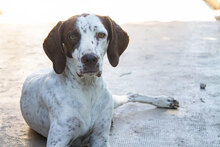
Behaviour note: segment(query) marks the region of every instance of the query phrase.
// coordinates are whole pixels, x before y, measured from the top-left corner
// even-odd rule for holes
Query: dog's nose
[[[81,62],[85,65],[96,65],[96,64],[98,61],[98,56],[96,54],[92,53],[88,54],[83,55],[82,59],[81,57]]]

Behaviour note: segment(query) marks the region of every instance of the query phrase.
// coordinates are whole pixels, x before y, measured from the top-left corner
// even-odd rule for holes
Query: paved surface
[[[106,59],[105,64],[104,77],[113,94],[124,94],[130,92],[136,92],[151,95],[167,95],[175,97],[180,101],[180,108],[177,110],[158,109],[153,106],[135,103],[131,103],[115,109],[114,120],[114,125],[111,132],[111,145],[114,147],[132,147],[136,146],[141,147],[156,146],[210,147],[220,146],[220,63],[220,22],[171,22],[165,23],[151,22],[140,24],[132,24],[124,25],[123,28],[128,31],[131,41],[127,50],[121,58],[118,68],[112,68]],[[53,25],[0,25],[0,127],[0,147],[25,147],[25,146],[38,147],[45,146],[46,139],[29,129],[21,115],[19,106],[19,102],[22,84],[26,76],[30,73],[52,65],[45,55],[41,46],[44,38],[47,34]],[[204,83],[207,85],[205,90],[200,90],[200,83]]]

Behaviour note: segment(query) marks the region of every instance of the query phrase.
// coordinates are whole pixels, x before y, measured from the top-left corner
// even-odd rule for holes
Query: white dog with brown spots
[[[90,144],[91,147],[109,147],[109,133],[112,119],[113,109],[118,106],[130,102],[136,102],[149,103],[161,108],[178,108],[178,102],[172,98],[168,97],[152,97],[135,94],[128,96],[112,96],[102,78],[102,70],[103,58],[106,52],[110,63],[114,68],[118,64],[120,56],[127,47],[129,40],[127,33],[109,17],[85,14],[72,17],[65,21],[60,21],[51,31],[44,41],[43,46],[45,52],[53,64],[53,70],[44,70],[29,76],[24,83],[20,102],[22,114],[28,125],[34,130],[47,138],[47,147],[59,147],[76,146],[76,143],[85,144]]]

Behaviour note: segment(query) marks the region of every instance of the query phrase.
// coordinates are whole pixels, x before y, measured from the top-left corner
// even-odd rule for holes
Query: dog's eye
[[[97,37],[100,38],[104,38],[106,35],[107,34],[101,32],[97,34]]]
[[[76,36],[72,34],[70,36],[69,34],[69,39],[72,40],[77,40],[77,36]]]

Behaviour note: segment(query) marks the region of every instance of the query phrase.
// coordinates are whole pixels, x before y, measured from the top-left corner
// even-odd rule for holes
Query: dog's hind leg
[[[128,95],[125,95],[121,96],[113,95],[114,103],[114,108],[118,108],[117,107],[129,102],[137,102],[151,104],[156,106],[157,107],[162,108],[177,109],[179,106],[179,102],[173,98],[172,97],[164,96],[148,96],[137,94],[132,94]]]

